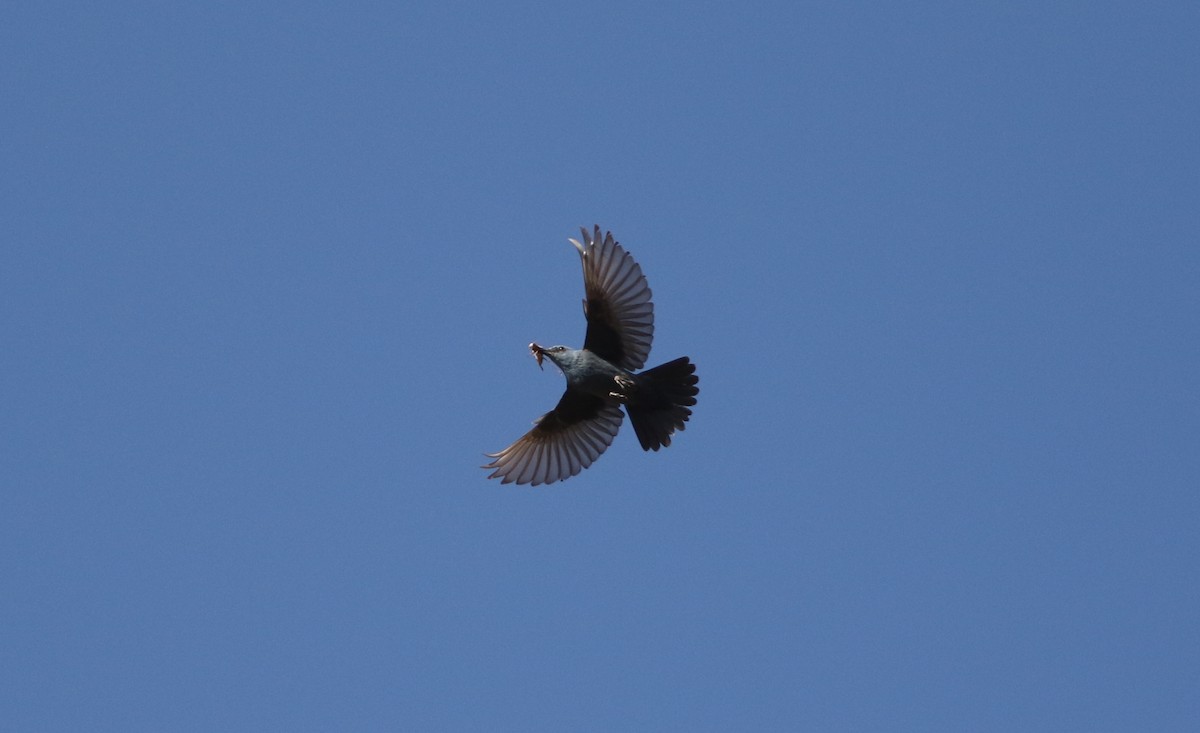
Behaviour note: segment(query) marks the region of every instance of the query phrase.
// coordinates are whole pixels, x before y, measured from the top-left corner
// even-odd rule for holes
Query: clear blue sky
[[[1192,731],[1200,729],[1200,15],[1194,2],[975,3],[20,3],[0,15],[0,339],[0,728],[13,731],[453,730],[538,731]],[[580,266],[566,238],[595,223],[612,230],[642,264],[655,294],[658,326],[651,365],[686,353],[698,363],[702,390],[692,423],[665,452],[643,454],[627,426],[594,467],[566,483],[531,490],[485,480],[483,453],[507,446],[562,394],[561,375],[537,369],[526,343],[582,343]]]

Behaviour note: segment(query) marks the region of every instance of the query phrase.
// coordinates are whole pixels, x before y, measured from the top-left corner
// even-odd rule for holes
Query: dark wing
[[[601,240],[600,229],[597,225],[592,236],[582,227],[583,243],[573,239],[569,240],[579,250],[583,266],[586,296],[584,309],[588,324],[584,348],[613,364],[632,371],[643,367],[649,354],[653,335],[653,308],[650,289],[639,265],[613,238],[610,231]]]
[[[497,453],[485,455],[495,460],[482,467],[495,470],[488,478],[501,478],[503,484],[512,483],[537,485],[559,481],[575,475],[592,464],[609,446],[619,430],[623,416],[619,406],[607,403],[600,398],[567,389],[555,408],[537,420],[533,429],[509,447]]]

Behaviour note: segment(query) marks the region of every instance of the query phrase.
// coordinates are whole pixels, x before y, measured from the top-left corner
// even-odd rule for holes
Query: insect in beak
[[[543,359],[544,349],[535,343],[530,343],[529,348],[535,358],[540,369],[543,369]]]

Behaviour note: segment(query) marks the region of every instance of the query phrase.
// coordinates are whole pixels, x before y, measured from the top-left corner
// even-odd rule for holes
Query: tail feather
[[[682,431],[692,412],[689,407],[696,404],[698,378],[695,374],[695,366],[684,356],[637,374],[638,384],[637,397],[626,403],[626,408],[636,434],[643,449],[657,451],[661,447],[670,445],[672,434],[677,430]]]

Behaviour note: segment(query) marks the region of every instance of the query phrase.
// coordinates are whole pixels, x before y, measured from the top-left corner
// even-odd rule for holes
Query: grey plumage
[[[556,364],[566,377],[567,388],[555,408],[535,421],[535,427],[508,448],[487,456],[494,459],[483,468],[494,469],[489,478],[501,478],[501,482],[536,485],[565,480],[591,465],[609,446],[619,430],[624,405],[643,450],[656,450],[670,445],[673,432],[684,429],[699,390],[694,365],[685,356],[637,374],[650,353],[654,329],[654,312],[650,290],[639,266],[608,232],[602,239],[597,225],[592,233],[581,228],[583,241],[569,240],[579,252],[583,264],[587,329],[583,348],[529,346],[540,367],[546,358]]]

